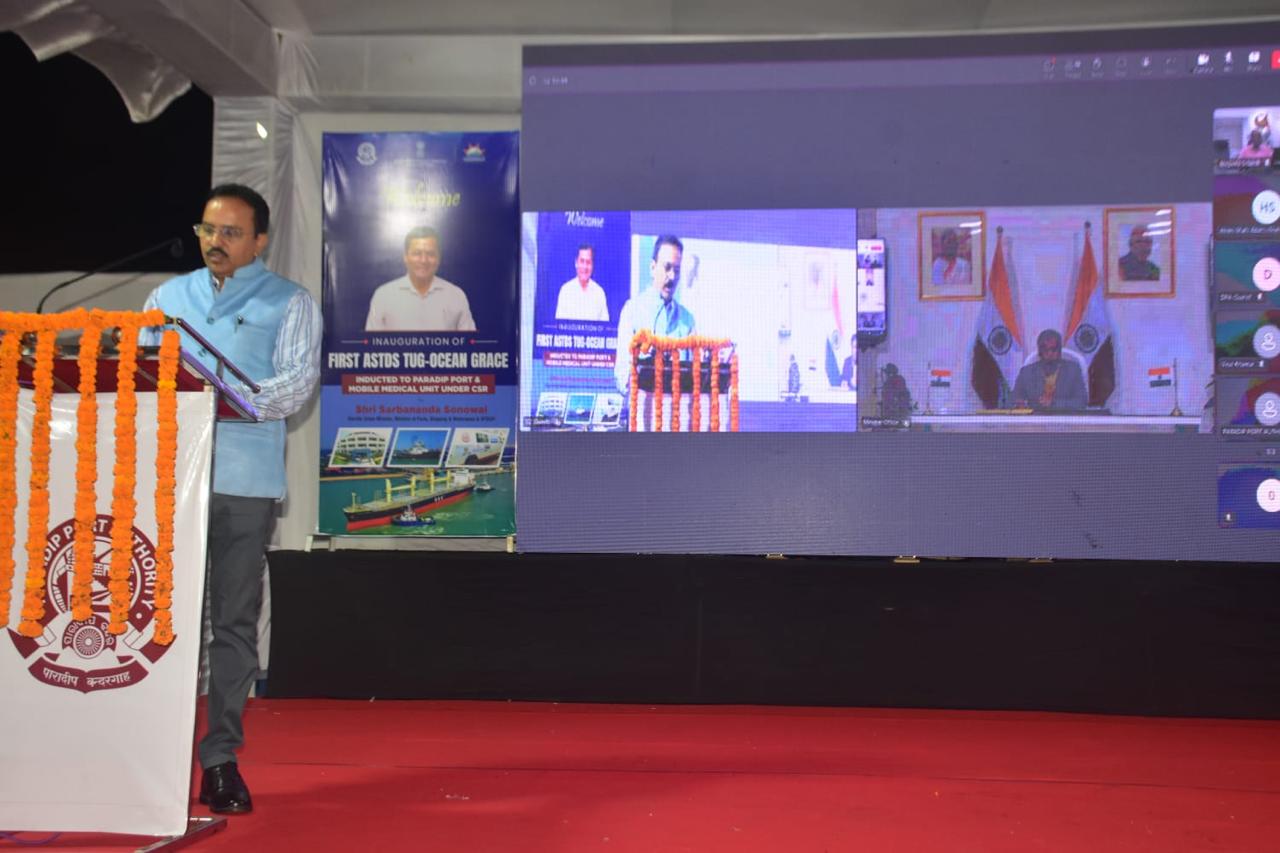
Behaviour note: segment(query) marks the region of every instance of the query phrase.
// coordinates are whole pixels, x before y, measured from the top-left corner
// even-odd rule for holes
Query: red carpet
[[[1280,849],[1280,722],[1136,718],[1052,714],[804,708],[631,706],[478,702],[262,700],[251,703],[247,717],[248,745],[240,764],[255,796],[256,813],[230,819],[230,828],[199,843],[195,850],[690,851],[1011,851],[1259,851]],[[102,837],[64,836],[45,849],[128,849]]]

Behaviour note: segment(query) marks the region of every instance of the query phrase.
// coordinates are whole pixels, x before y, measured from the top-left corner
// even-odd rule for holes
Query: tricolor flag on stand
[[[1173,383],[1171,366],[1160,366],[1148,368],[1149,386],[1152,388],[1171,386]]]
[[[929,384],[926,390],[926,414],[941,413],[948,413],[950,408],[948,402],[952,380],[952,370],[945,368],[935,368],[930,364],[928,370]]]
[[[828,335],[825,350],[825,369],[829,383],[833,387],[839,385],[844,378],[843,371],[845,361],[853,352],[851,342],[847,339],[844,329],[842,308],[840,303],[838,283],[834,279],[831,283],[831,307],[833,319],[833,326]]]
[[[1091,224],[1085,222],[1084,245],[1078,271],[1075,290],[1065,329],[1064,344],[1079,353],[1085,359],[1088,390],[1088,405],[1102,407],[1116,388],[1115,359],[1111,327],[1104,297],[1098,282],[1098,272],[1091,242]]]
[[[986,409],[1009,408],[1012,385],[1023,363],[1025,352],[1020,327],[1013,304],[1013,298],[1003,253],[1003,228],[998,226],[995,252],[988,280],[987,296],[979,316],[972,356],[971,384]]]

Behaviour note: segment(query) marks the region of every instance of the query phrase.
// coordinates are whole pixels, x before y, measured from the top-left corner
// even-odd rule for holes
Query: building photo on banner
[[[323,141],[323,303],[325,322],[322,367],[318,532],[331,535],[494,537],[514,534],[515,431],[517,330],[516,270],[518,135],[514,133],[398,133],[325,133]]]

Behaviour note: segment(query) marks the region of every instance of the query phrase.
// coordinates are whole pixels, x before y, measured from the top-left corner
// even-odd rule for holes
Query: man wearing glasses
[[[313,393],[318,379],[322,313],[306,289],[267,270],[260,257],[268,244],[269,208],[263,197],[247,186],[228,184],[216,187],[208,194],[201,222],[194,226],[206,267],[163,283],[149,297],[145,306],[185,320],[260,386],[259,392],[228,382],[257,409],[262,422],[219,422],[216,427],[212,501],[210,507],[208,597],[213,640],[209,644],[208,729],[198,748],[203,773],[200,800],[216,813],[243,813],[253,810],[249,791],[238,771],[235,754],[243,742],[242,712],[259,667],[256,632],[261,601],[264,559],[276,502],[285,497],[285,418],[299,410]],[[216,369],[212,355],[184,334],[183,346],[190,354]],[[159,328],[141,337],[142,344],[158,344]]]

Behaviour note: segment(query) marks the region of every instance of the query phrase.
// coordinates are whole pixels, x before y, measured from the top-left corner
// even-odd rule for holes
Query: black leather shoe
[[[238,814],[251,812],[253,807],[249,791],[234,762],[227,762],[204,770],[199,798],[199,802],[208,806],[212,812],[220,814]]]

